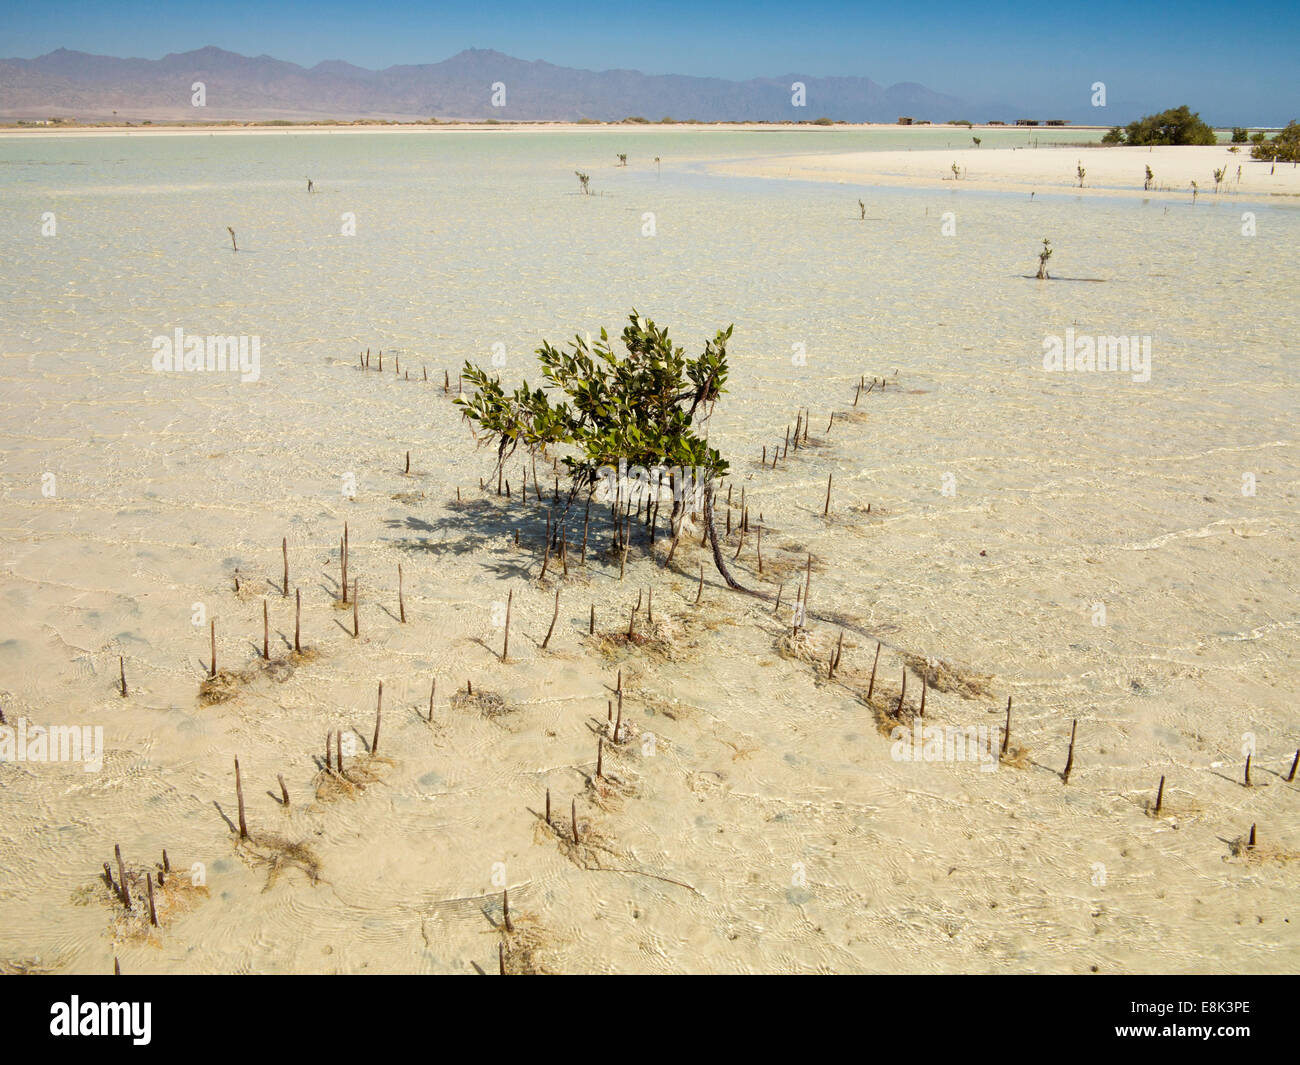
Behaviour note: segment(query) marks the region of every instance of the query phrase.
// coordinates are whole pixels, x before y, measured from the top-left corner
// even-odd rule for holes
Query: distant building
[[[1018,126],[1039,126],[1039,120],[1023,119],[1018,119],[1015,124]]]
[[[897,125],[913,125],[913,118],[909,116],[900,116],[897,120]]]
[[[1069,124],[1068,120],[1058,119],[1048,120],[1044,123],[1048,126],[1064,126]]]

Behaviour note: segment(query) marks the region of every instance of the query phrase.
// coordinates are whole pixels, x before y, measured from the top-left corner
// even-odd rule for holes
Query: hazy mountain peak
[[[90,55],[61,48],[32,60],[0,60],[0,116],[18,118],[70,117],[95,121],[106,117],[167,119],[348,118],[356,117],[532,120],[619,119],[634,115],[704,120],[796,121],[824,116],[843,121],[894,121],[900,114],[940,122],[956,117],[1015,119],[1023,109],[977,103],[906,82],[884,88],[868,78],[793,74],[738,81],[710,77],[647,74],[634,70],[581,70],[513,57],[493,49],[469,48],[441,61],[369,70],[335,58],[308,68],[269,56],[248,57],[209,45],[155,60]],[[206,108],[190,107],[190,80],[205,81]],[[789,85],[796,80],[805,84],[806,107],[791,107]],[[507,106],[492,107],[492,85],[505,83]]]

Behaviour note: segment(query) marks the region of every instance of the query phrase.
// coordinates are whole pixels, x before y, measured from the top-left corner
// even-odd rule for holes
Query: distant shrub
[[[1242,144],[1247,143],[1248,133],[1246,129],[1241,127],[1234,127],[1232,131],[1231,143],[1236,144]]]
[[[834,124],[833,120],[825,116],[815,119],[812,124],[820,126],[829,126]]]
[[[1252,158],[1266,161],[1299,163],[1300,159],[1300,124],[1293,118],[1286,127],[1273,137],[1256,143],[1251,152]]]
[[[635,124],[650,124],[647,118],[640,116],[629,116],[623,120],[624,123]]]
[[[660,124],[674,124],[675,120],[669,116],[665,116],[659,120]]]
[[[968,120],[951,120],[946,124],[957,126],[964,126],[968,128],[972,127],[973,123]]]
[[[1125,143],[1130,145],[1149,146],[1180,145],[1215,145],[1217,141],[1214,131],[1186,106],[1186,104],[1157,114],[1149,115],[1128,124],[1125,130]]]
[[[1118,126],[1110,128],[1107,133],[1103,135],[1101,143],[1105,144],[1123,144],[1125,140],[1125,135],[1123,129]]]

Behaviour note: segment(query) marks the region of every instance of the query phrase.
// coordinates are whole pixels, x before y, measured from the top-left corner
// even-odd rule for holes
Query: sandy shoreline
[[[437,123],[420,122],[352,125],[314,124],[271,126],[218,125],[46,126],[0,129],[0,137],[123,136],[174,136],[308,133],[312,134],[486,131],[507,133],[530,132],[558,132],[679,133],[738,132],[803,132],[823,134],[850,131],[886,131],[914,135],[950,130],[957,134],[965,134],[965,126],[929,125],[900,126],[890,123],[838,123],[828,126],[805,123],[710,123],[538,122],[498,123],[449,121]],[[1038,133],[1048,136],[1059,136],[1070,131],[1089,132],[1105,128],[1088,126],[1040,127],[1032,130],[1013,127],[977,127],[972,128]]]
[[[743,176],[852,184],[969,189],[980,191],[1069,193],[1085,196],[1146,196],[1174,193],[1190,197],[1192,180],[1199,184],[1199,197],[1214,197],[1214,170],[1227,168],[1220,194],[1248,200],[1300,196],[1300,168],[1281,164],[1270,175],[1270,164],[1251,160],[1247,146],[1234,155],[1227,145],[1213,146],[1173,146],[1148,148],[1098,146],[907,151],[887,151],[761,158],[713,165],[710,172]],[[1142,188],[1147,165],[1155,178],[1150,192]],[[1076,168],[1081,165],[1086,175],[1080,189]],[[955,180],[951,167],[957,165],[962,176]]]

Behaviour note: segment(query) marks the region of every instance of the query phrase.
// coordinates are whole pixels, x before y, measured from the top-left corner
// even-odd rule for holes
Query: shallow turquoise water
[[[1294,437],[1298,208],[1251,204],[1258,235],[1242,236],[1243,205],[1207,198],[1194,208],[1182,196],[1132,200],[874,188],[718,177],[703,170],[713,160],[824,146],[895,145],[896,133],[747,133],[684,131],[573,133],[475,132],[0,140],[0,240],[5,396],[0,428],[8,459],[7,500],[25,499],[58,442],[112,435],[144,477],[166,434],[165,465],[209,447],[210,432],[247,451],[262,488],[292,499],[332,491],[345,439],[312,440],[324,424],[425,440],[431,423],[413,396],[393,397],[392,408],[349,410],[337,375],[364,348],[387,351],[435,379],[504,345],[506,380],[534,376],[531,353],[541,341],[619,327],[632,307],[668,325],[688,349],[734,322],[732,394],[716,413],[711,432],[741,469],[781,438],[797,407],[843,410],[860,375],[901,373],[896,409],[842,440],[834,463],[847,491],[912,510],[919,524],[895,543],[830,542],[825,549],[859,558],[839,593],[846,601],[898,592],[888,581],[878,590],[867,555],[881,549],[928,595],[952,593],[925,562],[959,533],[942,515],[952,499],[987,508],[1041,494],[1051,572],[1069,583],[1069,566],[1054,554],[1143,541],[1217,520],[1283,521],[1296,513]],[[152,338],[185,332],[261,337],[260,383],[152,374]],[[1043,342],[1070,328],[1083,335],[1151,337],[1151,379],[1043,372]],[[137,499],[141,484],[95,473],[95,449],[84,443],[65,456],[104,498]],[[459,453],[460,432],[428,441],[444,452],[446,485],[476,483],[482,461]],[[208,472],[205,493],[240,495],[247,472],[240,463]],[[198,487],[185,478],[149,484],[163,507],[182,507]],[[1054,240],[1053,284],[1028,281],[1042,236]],[[1237,485],[1266,456],[1271,493],[1243,498]],[[298,456],[290,468],[261,468],[271,437]],[[944,473],[965,468],[957,497],[934,495]],[[756,484],[775,511],[787,506],[779,490]],[[574,170],[590,173],[592,196],[580,195]],[[57,236],[39,235],[44,212],[57,218]],[[972,574],[971,609],[989,588]],[[1142,624],[1165,631],[1165,606]],[[232,253],[225,227],[234,227],[241,251]]]

